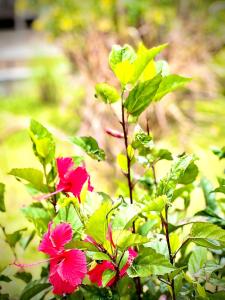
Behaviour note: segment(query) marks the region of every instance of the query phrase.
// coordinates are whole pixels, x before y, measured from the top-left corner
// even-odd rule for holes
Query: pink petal
[[[126,272],[131,265],[133,261],[138,254],[136,251],[131,248],[128,249],[129,254],[128,259],[126,263],[120,271],[120,277],[122,277],[126,275]]]
[[[53,244],[51,238],[50,239],[51,233],[51,229],[52,223],[51,221],[48,225],[48,232],[44,234],[44,235],[40,244],[38,250],[43,252],[51,256],[57,255],[58,251]]]
[[[124,135],[120,132],[116,130],[110,128],[106,128],[105,131],[106,133],[116,138],[124,138]]]
[[[56,248],[59,249],[63,248],[65,245],[66,244],[72,240],[73,233],[72,230],[72,226],[68,223],[62,223],[58,225],[57,225],[53,231],[52,230],[51,238]]]
[[[74,164],[73,159],[69,157],[65,157],[67,158],[57,158],[56,160],[58,172],[60,179],[61,179],[62,177],[63,179],[66,174],[67,173],[73,168]]]
[[[79,198],[83,186],[86,182],[88,179],[88,190],[92,192],[93,188],[90,183],[90,177],[88,173],[87,172],[85,167],[79,167],[69,173],[68,178],[68,183],[69,181],[71,185],[70,190],[67,191],[73,193],[74,196]]]
[[[111,262],[107,261],[103,261],[102,263],[98,264],[92,269],[88,272],[89,278],[91,282],[96,283],[100,288],[102,285],[102,279],[103,273],[107,270],[113,270],[114,272],[115,268],[114,266]],[[115,277],[108,282],[107,286],[109,286],[113,284],[115,280]]]
[[[71,225],[67,223],[63,223],[58,225],[51,231],[52,222],[50,222],[48,226],[48,232],[44,234],[43,238],[39,246],[39,251],[41,251],[51,256],[55,256],[59,254],[60,252],[64,250],[64,246],[72,239],[72,229]]]
[[[80,285],[87,272],[87,265],[86,258],[84,254],[81,250],[73,249],[74,250],[65,251],[63,254],[63,259],[61,262],[58,266],[58,273],[63,280],[68,281],[71,285],[75,286]]]
[[[68,282],[62,279],[58,272],[58,262],[57,260],[55,261],[50,263],[50,272],[49,281],[53,286],[53,293],[59,295],[68,294],[73,293],[77,286],[72,285]]]
[[[111,244],[114,248],[115,250],[116,247],[113,240],[112,233],[112,227],[110,223],[108,226],[108,230],[106,235],[106,239],[110,241]]]

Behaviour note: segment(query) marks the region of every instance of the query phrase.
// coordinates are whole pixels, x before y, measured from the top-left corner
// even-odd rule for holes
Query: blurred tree
[[[215,73],[210,69],[209,64],[212,54],[216,53],[223,47],[225,40],[223,32],[223,21],[225,17],[225,1],[203,0],[174,0],[87,0],[83,1],[73,0],[17,0],[17,10],[27,7],[39,12],[39,17],[34,24],[35,29],[47,32],[52,39],[57,39],[70,59],[75,69],[79,69],[84,79],[87,92],[87,103],[84,113],[85,122],[83,131],[92,130],[101,133],[102,128],[108,119],[104,112],[93,106],[93,86],[96,81],[107,81],[116,84],[109,70],[105,67],[107,60],[107,54],[113,43],[128,43],[135,46],[141,41],[149,47],[162,42],[168,42],[169,46],[165,54],[165,58],[170,61],[172,70],[187,76],[191,76],[195,78],[188,93],[188,99],[215,98],[220,90]],[[187,123],[189,118],[179,108],[180,102],[187,98],[185,94],[177,94],[178,104],[175,109],[174,103],[168,102],[165,108],[163,103],[158,106],[153,114],[152,124],[159,124],[161,129],[166,129],[168,120]],[[191,102],[188,114],[193,119],[193,103]],[[99,135],[100,142],[104,142],[103,134]],[[93,109],[97,109],[94,120],[92,113]]]

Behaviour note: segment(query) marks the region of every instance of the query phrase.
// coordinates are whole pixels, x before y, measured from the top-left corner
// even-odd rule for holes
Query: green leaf
[[[196,289],[200,297],[202,297],[202,299],[207,299],[205,288],[202,286],[197,282],[196,284],[195,282],[196,288]]]
[[[151,220],[149,220],[142,225],[138,228],[138,233],[144,236],[147,236],[150,230],[155,227],[158,223],[159,222],[155,219]]]
[[[225,291],[222,291],[212,294],[209,293],[207,294],[210,300],[224,300],[225,298]]]
[[[164,77],[163,77],[161,81],[158,89],[154,97],[154,101],[158,101],[159,100],[164,96],[169,93],[183,86],[187,83],[191,81],[191,79],[189,78],[187,78],[177,75],[172,74]]]
[[[151,72],[149,72],[149,66],[157,54],[158,54],[168,45],[166,44],[162,44],[162,45],[148,49],[143,45],[140,45],[140,46],[137,53],[137,58],[134,63],[134,72],[132,80],[132,82],[136,82],[142,74],[142,77],[150,79],[150,78],[152,74],[155,75],[156,70],[151,70]]]
[[[86,255],[93,260],[106,260],[110,261],[111,260],[109,256],[107,254],[100,252],[92,251],[88,251],[87,250]]]
[[[148,148],[152,147],[153,143],[152,138],[152,136],[151,136],[146,133],[140,128],[139,128],[135,135],[134,139],[132,143],[132,147],[135,149],[142,149],[144,146],[144,148]]]
[[[187,185],[188,184],[192,183],[196,178],[198,174],[198,168],[194,162],[191,163],[190,163],[188,167],[186,169],[183,175],[181,175],[180,179],[179,177],[179,181],[178,183]]]
[[[209,283],[215,286],[219,287],[224,288],[225,284],[225,279],[222,279],[218,278],[214,275],[216,277],[212,277],[209,279]]]
[[[136,58],[136,54],[134,50],[131,46],[127,45],[122,46],[122,47],[118,45],[114,45],[110,53],[109,58],[109,62],[110,66],[117,78],[118,78],[122,85],[126,85],[128,83],[132,81],[133,71],[134,73],[134,67],[133,62],[134,62]]]
[[[35,154],[39,159],[42,164],[45,164],[50,162],[54,159],[55,155],[55,143],[53,139],[52,134],[43,126],[38,122],[32,119],[30,124],[30,128],[29,131],[31,139],[33,143],[33,149]]]
[[[177,295],[180,291],[182,289],[184,274],[183,276],[183,272],[182,272],[176,276],[174,281],[175,289],[175,294]]]
[[[35,227],[39,235],[41,235],[47,231],[48,225],[48,224],[52,219],[54,212],[49,210],[46,210],[41,203],[34,203],[30,205],[30,206],[22,208],[22,211],[27,219],[34,224]]]
[[[95,86],[96,94],[96,96],[100,98],[101,100],[107,104],[113,103],[118,101],[120,98],[120,96],[115,88],[106,83],[100,83]]]
[[[36,232],[34,229],[27,238],[25,238],[21,239],[20,243],[24,250],[25,250],[33,239],[36,233]]]
[[[9,175],[13,175],[14,176],[18,179],[22,179],[26,181],[32,185],[35,189],[39,191],[45,192],[47,191],[45,186],[43,182],[43,175],[41,171],[33,168],[14,168],[16,169],[12,169],[9,173]]]
[[[70,223],[73,229],[74,234],[80,236],[82,231],[83,226],[84,227],[73,205],[70,204],[69,206],[65,207],[59,209],[58,213],[54,219],[54,223],[58,224],[62,222],[66,222]]]
[[[129,45],[125,44],[124,46],[116,45],[113,46],[111,51],[109,55],[109,64],[113,71],[114,70],[115,70],[116,65],[124,61],[129,61],[131,64],[136,58],[136,54],[134,49]]]
[[[217,192],[225,194],[225,186],[220,186],[218,187],[213,191],[216,192],[219,193]]]
[[[12,280],[7,276],[2,274],[1,276],[0,274],[0,281],[7,282],[11,282]]]
[[[129,251],[127,250],[123,252],[119,255],[118,254],[116,261],[118,265],[119,263],[119,269],[121,270],[126,264],[129,258]]]
[[[217,157],[218,155],[218,157],[220,160],[225,158],[225,147],[224,145],[221,149],[217,147],[212,147],[212,151]]]
[[[217,206],[216,204],[216,200],[215,193],[212,192],[214,188],[210,181],[205,177],[203,177],[200,182],[201,187],[203,191],[204,196],[206,204],[206,206],[212,209],[213,210],[215,210]]]
[[[105,271],[104,272],[102,276],[102,286],[105,287],[112,278],[115,277],[116,273],[115,271],[109,269]]]
[[[114,231],[113,234],[113,239],[115,243],[122,251],[132,246],[144,244],[148,242],[150,240],[146,237],[142,236],[138,234],[135,234],[130,231],[126,230],[122,230],[124,231]]]
[[[124,104],[124,105],[128,112],[134,116],[139,116],[149,105],[152,101],[159,87],[162,78],[161,74],[157,74],[153,79],[146,81],[138,83],[131,91],[128,96]]]
[[[134,220],[138,215],[140,212],[140,210],[136,204],[129,204],[131,205],[124,206],[120,208],[119,212],[117,212],[112,222],[112,226],[113,230],[122,230],[127,228]]]
[[[111,203],[107,201],[108,202],[104,202],[94,213],[89,219],[89,220],[86,226],[86,234],[89,235],[97,241],[95,242],[104,243],[106,239],[106,234],[108,229],[107,226],[108,223],[107,220],[108,213],[110,212],[112,205]]]
[[[29,283],[32,279],[32,274],[27,272],[16,272],[18,273],[14,274],[14,277],[18,278],[19,279],[20,279],[26,283]]]
[[[171,160],[173,159],[172,155],[170,151],[166,149],[159,149],[156,154],[157,155],[156,159],[157,157],[157,160],[164,160],[162,159],[167,160]]]
[[[190,164],[192,164],[196,159],[194,156],[190,155],[183,155],[183,156],[176,158],[172,165],[169,173],[163,178],[160,181],[157,188],[157,195],[167,195],[168,199],[172,199],[176,186],[179,182],[181,180]]]
[[[157,253],[154,249],[148,248],[143,248],[139,253],[137,257],[134,261],[132,265],[128,270],[128,275],[131,277],[147,277],[151,275],[162,275],[167,274],[175,270],[175,268],[171,265],[169,261],[164,255]]]
[[[195,273],[196,273],[203,267],[207,260],[207,249],[202,247],[197,247],[193,250],[188,262],[188,270],[191,274],[195,275]]]
[[[124,154],[121,153],[117,155],[117,162],[122,171],[126,174],[128,173],[127,158]]]
[[[169,75],[170,73],[170,71],[169,66],[167,61],[163,60],[157,60],[156,63],[156,69],[158,74],[160,72],[161,73],[163,77]]]
[[[147,65],[143,71],[141,75],[138,80],[143,81],[149,80],[153,78],[157,73],[161,73],[162,72],[157,72],[156,66],[156,62],[152,59]],[[134,72],[135,74],[135,69]],[[135,78],[134,79],[135,81]]]
[[[66,249],[70,249],[75,248],[83,250],[92,252],[96,252],[97,250],[96,246],[95,246],[91,243],[90,242],[80,241],[75,239],[73,240],[67,244],[65,246]]]
[[[192,226],[190,233],[190,237],[191,241],[203,247],[214,249],[221,249],[225,247],[225,230],[222,229],[218,226],[213,224],[200,222],[198,223],[194,223]]]
[[[207,208],[203,210],[196,213],[195,215],[199,216],[203,216],[206,222],[212,223],[221,227],[224,229],[225,229],[225,222],[224,218],[222,218],[217,214],[214,211],[214,210],[209,207],[205,207]]]
[[[78,146],[84,150],[86,154],[90,156],[90,157],[99,161],[105,160],[105,153],[103,149],[99,148],[98,144],[96,140],[90,136],[89,137],[85,136],[81,137],[71,137],[70,140],[72,143]]]
[[[165,207],[168,202],[168,200],[167,196],[163,195],[161,195],[154,199],[149,200],[149,201],[148,205],[147,203],[143,211],[145,212],[154,211],[161,212]]]
[[[224,268],[224,263],[220,265],[219,265],[212,261],[207,261],[204,266],[200,272],[199,272],[201,277],[204,277],[209,278],[213,272],[217,271]]]
[[[10,234],[5,233],[6,242],[10,245],[10,247],[14,248],[17,242],[21,239],[22,235],[22,232],[27,230],[27,228],[24,228],[20,229]]]
[[[52,285],[48,283],[40,283],[39,279],[34,281],[30,282],[24,289],[22,292],[21,297],[20,295],[20,300],[29,300],[33,297],[39,294],[50,287]],[[39,299],[41,298],[39,295]]]
[[[4,212],[6,211],[5,206],[4,200],[5,186],[4,184],[0,182],[0,211]]]

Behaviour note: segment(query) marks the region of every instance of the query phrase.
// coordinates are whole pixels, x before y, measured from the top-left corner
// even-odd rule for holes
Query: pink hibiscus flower
[[[138,253],[134,250],[132,248],[128,248],[128,252],[129,252],[128,258],[126,263],[122,268],[120,271],[120,277],[122,277],[126,275],[127,273],[128,268],[132,265],[134,259],[137,257]]]
[[[51,196],[60,193],[58,192],[72,193],[80,202],[80,194],[84,185],[87,181],[88,185],[88,187],[87,187],[89,191],[93,191],[93,187],[91,185],[90,180],[90,176],[84,166],[75,168],[74,165],[73,159],[69,157],[65,157],[67,158],[57,158],[56,161],[59,179],[59,182],[56,187],[56,191],[39,197],[36,197],[36,199],[40,200],[49,198]]]
[[[112,270],[116,272],[115,276],[108,282],[106,286],[110,286],[114,284],[118,279],[119,278],[121,278],[127,274],[127,270],[131,265],[136,256],[138,255],[136,251],[131,248],[128,248],[128,258],[125,264],[119,272],[117,271],[119,267],[119,266],[114,265],[116,264],[110,261],[104,261],[102,262],[97,264],[94,268],[90,269],[88,273],[90,281],[97,284],[99,287],[102,286],[102,281],[103,273],[107,270]],[[116,250],[116,245],[113,240],[112,227],[110,223],[108,226],[108,230],[106,234],[106,238],[111,244],[114,250]],[[104,250],[104,248],[99,244],[91,237],[87,236],[85,240],[86,241],[91,243],[97,247],[100,251]]]
[[[107,270],[111,270],[116,271],[116,269],[113,263],[109,261],[103,261],[90,270],[89,270],[88,274],[89,278],[92,283],[96,283],[100,288],[102,285],[102,281],[103,273]],[[129,253],[128,258],[126,263],[122,268],[119,273],[119,277],[121,278],[127,274],[127,271],[130,266],[137,255],[137,252],[135,251],[131,248],[129,248],[128,251]],[[116,274],[107,284],[107,286],[110,286],[114,284],[116,280]]]
[[[107,270],[111,270],[115,271],[115,268],[112,262],[108,261],[103,261],[103,262],[98,264],[92,269],[88,272],[89,278],[92,283],[96,283],[100,288],[102,285],[102,281],[103,273]],[[107,286],[111,286],[115,281],[115,278],[117,277],[113,277],[107,284]]]
[[[100,263],[99,262],[96,266],[89,270],[88,275],[91,282],[96,283],[100,288],[102,285],[102,281],[103,273],[107,270],[111,270],[116,272],[115,276],[106,284],[106,286],[110,286],[114,284],[119,278],[121,278],[127,274],[127,271],[133,262],[133,261],[138,254],[136,251],[131,248],[128,248],[128,258],[125,264],[121,269],[122,270],[118,271],[119,267],[120,266],[116,266],[116,264],[111,261],[104,261]],[[113,249],[116,250],[116,244],[113,240],[113,238],[112,227],[110,223],[108,226],[108,230],[106,234],[106,238],[110,243],[111,244]],[[97,247],[100,251],[104,250],[104,248],[99,244],[91,237],[87,236],[85,240],[86,241],[91,243]],[[114,252],[117,253],[117,251]]]
[[[53,293],[59,295],[68,294],[74,292],[81,283],[87,272],[87,267],[86,258],[84,254],[81,250],[73,249],[65,249],[64,246],[72,240],[72,229],[71,225],[67,223],[63,223],[58,225],[51,231],[52,222],[50,223],[48,228],[48,232],[44,234],[43,238],[39,246],[39,250],[49,255],[50,257],[50,270],[49,281],[53,286]]]
[[[70,192],[76,197],[80,200],[80,194],[83,186],[88,180],[88,190],[93,192],[93,188],[90,183],[90,177],[88,173],[87,172],[85,167],[80,167],[74,168],[74,163],[72,159],[72,158],[67,157],[65,158],[57,158],[56,160],[59,177],[60,180],[57,186],[57,187],[56,191],[61,192],[59,191]]]

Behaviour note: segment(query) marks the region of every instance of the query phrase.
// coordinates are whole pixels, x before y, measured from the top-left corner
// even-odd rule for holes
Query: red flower
[[[131,248],[129,248],[128,251],[129,252],[128,259],[126,263],[122,268],[120,271],[120,277],[122,277],[126,275],[127,273],[128,268],[132,265],[133,261],[137,255],[138,255],[136,251]]]
[[[57,225],[53,231],[51,231],[51,227],[52,223],[50,223],[48,228],[48,232],[44,235],[42,240],[39,246],[39,250],[49,255],[50,257],[50,271],[49,282],[54,286],[53,293],[60,295],[72,293],[81,283],[87,272],[87,266],[86,259],[84,254],[81,250],[73,249],[65,249],[64,247],[67,243],[71,241],[72,237],[72,228],[70,224],[64,223]]]
[[[102,286],[102,281],[103,273],[107,270],[111,270],[116,271],[115,267],[113,263],[109,261],[103,261],[103,262],[96,265],[93,269],[89,270],[88,274],[89,276],[90,281],[97,284],[99,287]],[[137,255],[137,252],[135,251],[131,248],[129,248],[128,251],[129,253],[128,258],[126,263],[122,268],[119,273],[119,277],[121,278],[127,274],[127,271],[130,266]],[[114,284],[116,280],[116,274],[107,284],[107,286],[110,286]]]
[[[89,278],[92,283],[96,283],[100,288],[102,285],[102,281],[103,273],[107,270],[111,270],[115,271],[115,268],[112,262],[108,261],[103,261],[103,262],[98,264],[92,269],[88,272]],[[111,286],[115,281],[115,277],[113,277],[107,284],[107,286]]]
[[[59,182],[57,186],[57,190],[58,192],[62,191],[66,192],[70,192],[76,197],[80,200],[80,194],[84,184],[88,181],[88,190],[93,192],[93,188],[90,183],[90,177],[88,173],[87,172],[85,167],[80,167],[74,168],[74,163],[72,159],[73,158],[66,157],[68,158],[57,158],[56,163],[57,161],[57,167],[60,181]]]
[[[72,193],[80,202],[80,194],[84,185],[87,181],[88,185],[88,187],[87,187],[89,191],[93,191],[93,188],[90,183],[90,176],[87,172],[86,168],[84,166],[80,167],[74,168],[74,163],[72,159],[72,158],[67,157],[65,158],[57,158],[56,160],[59,178],[60,179],[55,192],[54,192],[37,197],[33,197],[37,200],[47,199],[48,198],[60,192]]]

